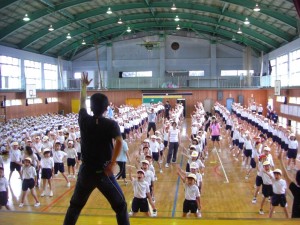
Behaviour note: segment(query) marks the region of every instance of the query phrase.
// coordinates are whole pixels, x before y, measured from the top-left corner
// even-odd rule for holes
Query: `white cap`
[[[197,180],[197,178],[195,174],[191,173],[186,177],[189,178],[193,178],[196,182]]]
[[[276,169],[272,172],[274,173],[278,173],[282,175],[282,171],[280,169]]]
[[[270,162],[266,160],[263,164],[263,166],[270,165]]]
[[[191,157],[198,157],[198,152],[197,151],[193,151],[191,154]]]
[[[149,165],[149,161],[147,160],[142,160],[141,163],[145,163]]]

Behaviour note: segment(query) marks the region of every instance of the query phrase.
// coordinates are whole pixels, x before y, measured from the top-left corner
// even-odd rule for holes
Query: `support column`
[[[210,46],[211,59],[210,68],[210,76],[216,77],[217,75],[217,66],[216,51],[216,44],[214,43],[213,42]]]

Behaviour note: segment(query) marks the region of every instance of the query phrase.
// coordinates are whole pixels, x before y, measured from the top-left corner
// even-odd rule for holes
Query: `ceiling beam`
[[[230,32],[226,30],[220,29],[216,32],[213,27],[205,25],[201,25],[193,23],[187,23],[187,26],[188,26],[193,30],[204,32],[211,34],[215,32],[220,35],[220,36],[225,37],[229,40],[231,40],[232,36],[232,32]],[[94,39],[97,38],[97,40],[103,39],[107,36],[116,35],[116,36],[125,31],[127,27],[113,27],[115,28],[105,30],[98,36],[90,35],[92,36],[86,37],[85,36],[85,41],[88,43],[93,43]],[[139,23],[133,24],[134,29],[145,29],[149,27],[158,29],[162,27],[166,30],[166,28],[174,30],[176,26],[175,26],[173,22],[166,22],[160,25],[158,25],[154,22],[150,22],[146,23]],[[250,39],[249,38],[238,35],[236,35],[237,40],[242,42],[260,51],[268,52],[272,48],[268,48],[261,44]],[[58,55],[62,56],[64,55],[81,45],[81,41],[75,41],[67,47],[62,49],[59,53]],[[182,28],[185,28],[186,26],[182,26]]]

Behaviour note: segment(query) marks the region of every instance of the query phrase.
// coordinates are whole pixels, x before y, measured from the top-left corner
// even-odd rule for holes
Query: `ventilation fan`
[[[146,41],[143,43],[137,44],[143,46],[149,51],[153,50],[155,48],[159,48],[160,44],[160,42],[152,41]]]

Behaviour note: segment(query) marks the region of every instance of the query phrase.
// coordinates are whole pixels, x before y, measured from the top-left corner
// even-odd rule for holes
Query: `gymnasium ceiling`
[[[267,53],[299,37],[299,18],[293,0],[173,0],[165,0],[159,1],[153,0],[32,0],[0,0],[0,45],[2,45],[37,53],[71,60],[79,53],[94,46],[110,45],[117,41],[139,38],[156,35],[162,40],[168,35],[175,35],[205,39],[213,43],[235,42],[240,45],[253,47],[254,51]],[[25,14],[31,19],[27,22],[23,21]],[[261,11],[253,11],[257,3]],[[244,24],[246,17],[250,22],[249,26]],[[65,37],[69,32],[71,36],[70,40]],[[177,10],[170,9],[174,3]],[[131,33],[127,32],[128,27],[132,28]],[[240,28],[243,34],[236,33]],[[109,6],[112,13],[107,13]],[[177,15],[180,21],[174,20]],[[119,18],[123,23],[118,25]],[[50,25],[54,30],[49,32]],[[181,29],[176,31],[178,24]],[[82,45],[83,39],[86,44]]]

